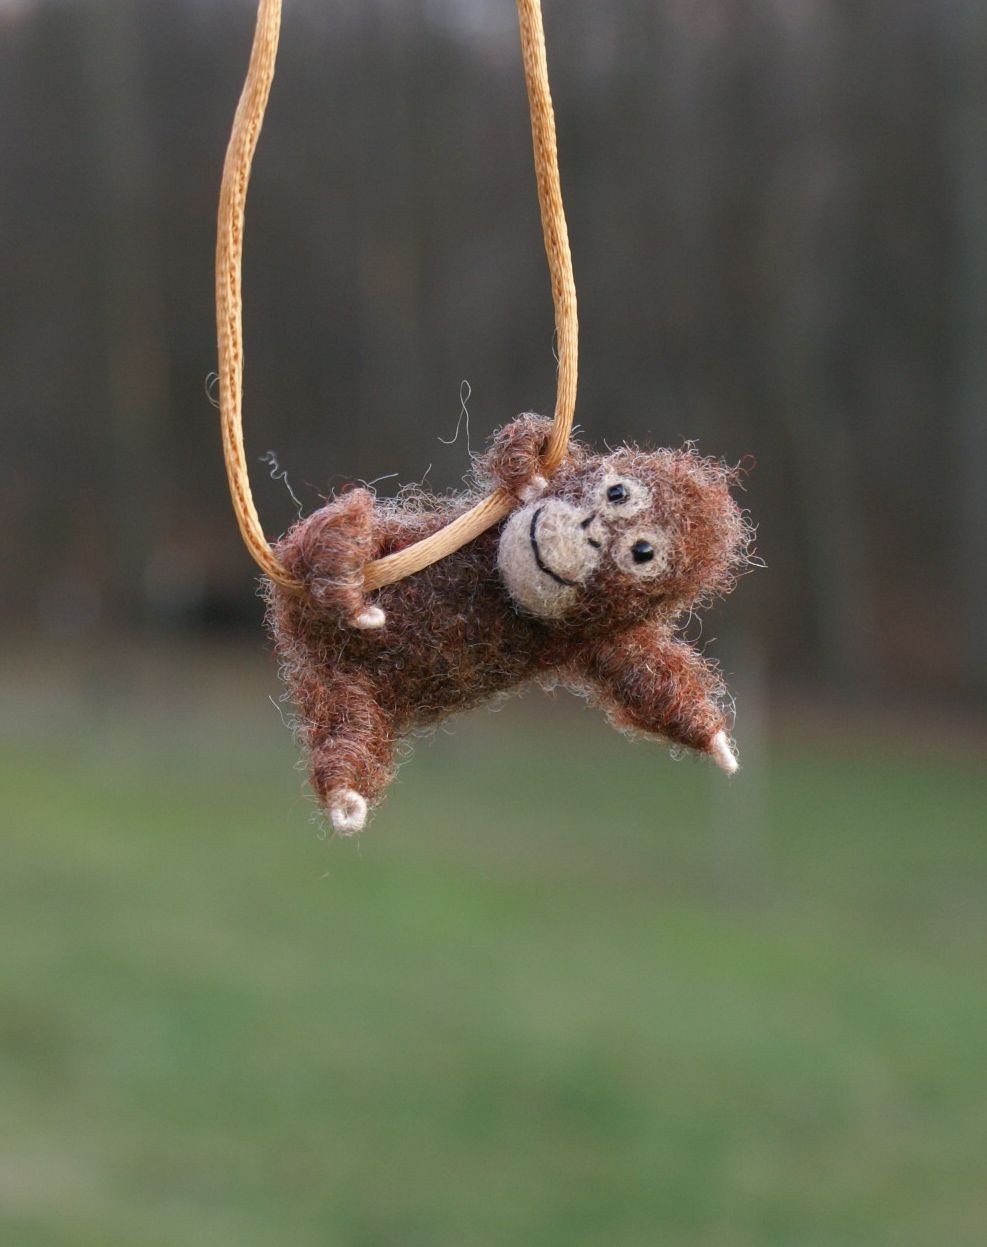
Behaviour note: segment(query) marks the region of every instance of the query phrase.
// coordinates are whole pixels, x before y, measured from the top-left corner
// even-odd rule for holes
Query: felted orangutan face
[[[629,449],[561,473],[542,494],[513,513],[504,526],[498,547],[498,568],[509,595],[522,611],[546,620],[563,620],[604,591],[618,615],[622,605],[633,602],[639,611],[650,602],[698,597],[715,587],[719,566],[735,536],[738,513],[728,494],[726,472],[689,450],[646,453]]]
[[[660,522],[654,487],[617,464],[584,482],[581,491],[564,490],[567,496],[544,496],[517,510],[506,523],[499,544],[498,565],[509,594],[529,614],[556,620],[568,614],[578,603],[586,587],[603,571],[626,586],[649,584],[657,588],[668,573],[672,541],[667,525]]]

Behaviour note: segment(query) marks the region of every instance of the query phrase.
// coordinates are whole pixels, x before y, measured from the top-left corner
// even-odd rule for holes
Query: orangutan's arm
[[[723,687],[717,669],[689,645],[651,627],[642,627],[611,641],[602,642],[588,649],[578,667],[596,699],[616,727],[658,735],[674,743],[709,754],[724,771],[732,774],[738,766],[729,741],[727,717],[722,709]]]
[[[378,541],[374,533],[374,495],[366,488],[355,488],[341,494],[328,504],[293,527],[277,546],[278,554],[288,571],[300,581],[311,601],[329,615],[341,618],[348,626],[363,630],[379,629],[384,623],[384,612],[367,601],[363,581],[363,568],[375,555]]]
[[[542,490],[546,483],[541,473],[540,458],[552,430],[552,420],[533,414],[523,414],[497,431],[490,445],[475,461],[475,473],[482,488],[503,488],[523,502]]]

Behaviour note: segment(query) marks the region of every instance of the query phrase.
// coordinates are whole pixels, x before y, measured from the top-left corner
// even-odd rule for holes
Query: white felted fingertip
[[[734,774],[738,769],[738,761],[733,751],[728,737],[725,731],[721,730],[714,736],[709,749],[709,753],[719,767],[728,775]]]
[[[337,789],[331,795],[329,805],[330,818],[334,829],[340,836],[351,836],[362,831],[366,823],[368,808],[366,799],[353,789]]]
[[[386,614],[381,608],[370,605],[351,618],[350,623],[355,628],[363,630],[375,630],[383,627],[386,621]]]
[[[526,504],[541,496],[547,487],[548,483],[546,478],[539,474],[535,474],[518,492],[518,496],[521,502]]]

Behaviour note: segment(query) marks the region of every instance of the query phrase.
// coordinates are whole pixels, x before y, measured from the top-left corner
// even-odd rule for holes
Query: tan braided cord
[[[264,536],[250,488],[242,431],[243,342],[242,337],[242,257],[246,196],[252,162],[273,79],[281,19],[281,0],[260,0],[248,72],[235,116],[224,166],[219,203],[216,266],[216,293],[220,412],[224,455],[234,511],[246,548],[265,575],[288,588],[301,588],[280,564]],[[558,353],[557,395],[553,427],[542,458],[542,471],[550,476],[563,459],[571,432],[576,398],[578,349],[577,303],[558,167],[554,112],[551,99],[540,0],[517,0],[523,63],[530,111],[537,191],[552,290]],[[398,581],[451,554],[506,516],[516,501],[504,491],[495,491],[432,536],[366,566],[363,576],[368,590]]]

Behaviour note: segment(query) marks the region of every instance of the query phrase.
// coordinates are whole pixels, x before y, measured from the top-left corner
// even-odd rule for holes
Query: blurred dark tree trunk
[[[776,276],[769,319],[762,341],[768,386],[788,439],[795,473],[791,495],[800,513],[807,593],[820,672],[830,688],[857,692],[869,672],[875,672],[866,562],[867,524],[860,493],[858,438],[853,431],[852,378],[859,346],[845,328],[859,257],[860,162],[846,158],[857,144],[859,114],[867,108],[852,79],[849,49],[856,29],[853,16],[830,16],[825,40],[812,40],[813,78],[786,82],[792,114],[783,123],[789,135],[775,163],[775,176],[764,181],[766,234]],[[790,47],[779,62],[788,66],[804,64],[808,47]]]
[[[79,11],[79,45],[88,97],[94,184],[97,189],[95,246],[103,305],[95,313],[101,321],[106,378],[107,410],[90,413],[108,447],[104,477],[110,581],[107,586],[112,614],[127,624],[139,619],[144,595],[142,581],[162,532],[165,498],[171,494],[164,428],[169,417],[167,349],[158,252],[153,227],[155,186],[151,138],[146,115],[144,72],[135,0],[94,0]]]
[[[418,440],[423,414],[427,362],[423,337],[425,264],[423,252],[427,223],[421,218],[423,145],[442,138],[430,135],[422,117],[415,114],[429,93],[429,66],[424,0],[409,0],[398,17],[388,18],[373,5],[360,16],[359,53],[366,81],[375,87],[363,93],[364,112],[354,117],[361,124],[353,138],[353,187],[360,209],[354,216],[360,352],[358,370],[359,410],[354,438],[357,461],[366,476],[394,471],[396,451],[402,460]]]
[[[964,658],[978,700],[987,692],[987,422],[987,7],[979,0],[958,0],[947,10],[952,18],[947,47],[953,68],[948,80],[953,83],[951,152],[956,212],[955,294],[956,414],[958,460],[956,517],[959,530],[955,546],[958,558],[957,578],[962,588]]]

